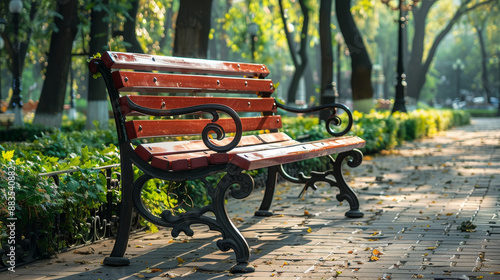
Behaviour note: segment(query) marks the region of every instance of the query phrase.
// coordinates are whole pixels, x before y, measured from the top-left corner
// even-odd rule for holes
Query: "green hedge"
[[[391,149],[405,141],[409,141],[420,138],[433,136],[440,131],[443,131],[455,126],[462,126],[470,123],[470,116],[466,111],[450,110],[418,110],[407,113],[397,113],[392,114],[388,111],[380,112],[373,111],[368,114],[364,114],[357,111],[353,112],[354,124],[349,135],[355,135],[363,138],[366,142],[366,146],[361,150],[366,154],[373,154],[382,150]],[[283,131],[296,139],[308,136],[308,140],[315,140],[328,137],[330,135],[326,132],[324,122],[320,123],[318,117],[299,117],[283,119],[284,126]],[[345,116],[343,120],[345,123]]]
[[[61,224],[61,230],[69,232],[77,239],[85,229],[86,219],[97,205],[106,201],[106,182],[104,176],[92,168],[106,165],[119,163],[119,150],[113,143],[117,143],[116,134],[113,130],[81,131],[63,132],[58,130],[44,131],[31,142],[13,142],[0,144],[0,202],[0,237],[5,245],[6,231],[7,204],[9,181],[9,167],[15,167],[16,174],[14,188],[16,196],[16,214],[20,228],[34,220],[40,222],[45,232],[49,233],[53,231],[55,215],[59,213],[66,213],[65,224]],[[404,141],[430,136],[454,126],[464,125],[470,123],[470,117],[465,111],[437,110],[418,110],[413,112],[392,115],[388,112],[373,112],[369,114],[353,113],[355,124],[350,134],[362,137],[367,143],[362,152],[369,154],[394,147]],[[182,212],[192,207],[197,207],[207,202],[206,194],[199,181],[186,182],[179,185],[166,185],[158,180],[150,180],[145,188],[144,199],[155,213],[167,208],[177,212]],[[329,137],[324,127],[324,123],[320,123],[317,117],[288,117],[283,119],[283,131],[295,138],[305,138],[313,140]],[[60,186],[55,188],[52,180],[37,174],[72,168],[78,168],[82,171],[62,176]],[[307,172],[310,167],[323,168],[329,163],[324,157],[299,163],[299,170]],[[41,246],[43,256],[55,253],[62,244],[55,244],[48,233]],[[251,171],[253,177],[263,170]],[[215,184],[217,177],[206,179]],[[135,177],[140,176],[140,172],[136,170]]]

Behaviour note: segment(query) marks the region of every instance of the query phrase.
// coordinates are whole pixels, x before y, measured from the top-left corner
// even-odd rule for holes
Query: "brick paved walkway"
[[[291,279],[489,279],[500,279],[500,119],[474,119],[472,125],[451,130],[433,138],[411,142],[385,155],[367,156],[360,167],[350,170],[349,181],[358,178],[350,183],[360,196],[360,203],[366,217],[359,219],[350,219],[343,216],[348,207],[340,204],[333,198],[336,192],[325,187],[307,193],[305,200],[297,199],[301,187],[290,185],[282,185],[274,203],[275,217],[259,218],[251,216],[263,197],[259,190],[244,201],[229,201],[230,214],[249,242],[252,249],[251,263],[257,268],[255,273],[231,276],[227,271],[233,264],[234,256],[232,252],[219,252],[214,242],[221,237],[201,226],[196,229],[194,238],[183,236],[173,240],[167,230],[152,235],[138,234],[131,240],[128,255],[131,259],[131,266],[118,268],[105,267],[100,264],[104,256],[109,254],[113,241],[106,241],[83,248],[78,251],[92,250],[92,254],[85,255],[66,252],[53,259],[39,261],[24,268],[17,268],[15,274],[1,273],[0,278],[13,280],[30,279],[158,279],[173,278],[196,279],[268,279],[272,278]],[[473,232],[462,232],[456,228],[468,220],[477,226]]]

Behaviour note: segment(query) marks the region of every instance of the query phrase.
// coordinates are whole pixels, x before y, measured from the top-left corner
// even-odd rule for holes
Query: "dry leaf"
[[[373,261],[375,261],[379,260],[379,257],[375,256],[371,256],[370,260]]]
[[[308,210],[304,210],[304,215],[306,216],[310,215],[309,211]]]
[[[177,257],[177,260],[179,264],[181,264],[185,262],[185,260],[180,257]]]
[[[144,246],[140,245],[136,245],[135,248],[144,248]]]
[[[308,233],[311,233],[312,231],[311,227],[310,229],[309,227],[307,230]]]

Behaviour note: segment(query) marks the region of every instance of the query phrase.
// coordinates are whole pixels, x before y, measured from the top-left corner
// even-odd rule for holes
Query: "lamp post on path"
[[[11,0],[9,4],[9,11],[13,14],[14,36],[14,48],[13,67],[12,65],[13,73],[13,81],[12,88],[13,86],[12,106],[14,110],[14,126],[24,126],[22,111],[23,101],[22,103],[21,88],[20,65],[21,60],[20,56],[19,33],[19,15],[23,8],[23,4],[21,0]]]
[[[406,46],[406,26],[408,21],[408,17],[407,12],[413,8],[413,6],[418,4],[419,0],[408,1],[404,0],[399,0],[399,6],[393,6],[390,4],[390,0],[382,0],[380,1],[388,6],[393,10],[399,10],[399,19],[397,20],[398,26],[398,51],[397,68],[396,81],[395,92],[396,90],[395,98],[395,102],[393,107],[392,112],[407,112],[405,102],[407,87],[406,76],[405,72]]]

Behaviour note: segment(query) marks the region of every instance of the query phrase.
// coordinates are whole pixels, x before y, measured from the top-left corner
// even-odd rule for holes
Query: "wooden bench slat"
[[[320,140],[294,146],[266,150],[254,152],[240,153],[233,157],[230,162],[246,170],[251,170],[284,164],[307,159],[339,153],[357,148],[361,148],[365,146],[365,141],[358,137],[346,136],[348,137],[344,137]]]
[[[198,152],[194,153],[187,150],[184,153],[159,156],[152,157],[151,165],[156,168],[175,171],[188,170],[194,169],[207,166],[210,164],[224,164],[229,162],[233,157],[239,153],[242,153],[259,151],[281,147],[284,147],[301,144],[294,140],[288,140],[290,141],[244,146],[235,148],[227,153],[218,153],[209,150],[202,152]]]
[[[187,151],[194,152],[208,151],[209,150],[205,145],[202,140],[193,140],[189,141],[182,141],[164,142],[144,144],[138,145],[134,151],[145,161],[151,161],[152,158],[156,156],[162,156],[183,153]],[[277,133],[273,133],[262,135],[247,135],[242,137],[237,147],[241,147],[269,143],[273,143],[292,140],[289,136],[281,132]],[[233,137],[227,137],[220,141],[221,145],[228,145],[233,139]]]
[[[178,93],[182,92],[195,93],[201,92],[234,93],[259,93],[269,95],[274,92],[274,88],[272,80],[266,79],[240,78],[219,77],[211,76],[189,75],[153,73],[122,71],[114,71],[112,75],[115,86],[120,92],[126,92],[167,93]]]
[[[212,121],[208,119],[189,119],[185,120],[134,120],[126,122],[126,129],[129,139],[169,136],[184,135],[199,135],[207,124],[212,123]],[[281,128],[281,116],[264,116],[262,117],[255,117],[241,118],[242,127],[244,132],[245,131],[272,130]],[[227,134],[236,131],[235,125],[233,120],[228,118],[218,119],[216,123],[222,126]]]
[[[103,54],[101,59],[109,69],[119,69],[154,70],[187,73],[204,73],[232,75],[253,77],[266,78],[269,74],[269,69],[263,64],[241,63],[189,58],[160,56],[144,54],[138,54],[108,51]]]
[[[161,156],[157,156],[153,157],[151,162],[151,166],[164,170],[180,171],[184,170],[195,169],[208,166],[209,164],[209,154],[214,151],[205,151],[207,152],[186,153],[180,154],[176,154]]]
[[[277,109],[274,98],[236,98],[214,97],[203,97],[199,96],[195,97],[165,96],[152,96],[130,95],[128,97],[131,101],[140,106],[155,109],[160,109],[169,110],[207,104],[219,104],[231,107],[234,110],[238,112],[271,112],[275,113]],[[129,107],[127,100],[127,96],[120,97],[120,107],[124,116],[132,112]]]

